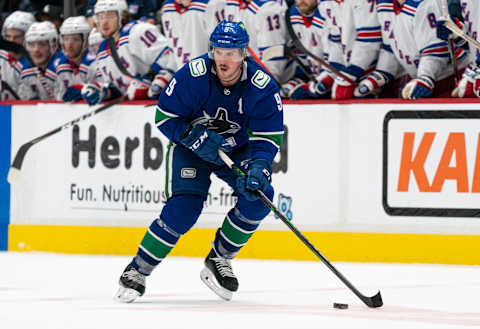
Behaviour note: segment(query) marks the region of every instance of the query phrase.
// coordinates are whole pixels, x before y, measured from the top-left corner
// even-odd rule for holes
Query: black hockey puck
[[[348,304],[338,303],[334,303],[333,306],[334,308],[341,309],[348,309]]]

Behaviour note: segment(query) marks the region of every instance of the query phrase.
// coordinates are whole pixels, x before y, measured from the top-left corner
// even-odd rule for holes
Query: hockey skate
[[[201,279],[210,289],[223,299],[228,301],[232,299],[233,292],[238,290],[238,281],[233,272],[231,267],[230,260],[217,256],[216,251],[212,248],[205,260],[205,267],[200,274]]]
[[[137,298],[143,295],[145,291],[145,276],[137,271],[130,263],[125,269],[121,276],[119,280],[119,284],[120,286],[115,296],[115,299],[121,302],[127,303],[131,303]]]

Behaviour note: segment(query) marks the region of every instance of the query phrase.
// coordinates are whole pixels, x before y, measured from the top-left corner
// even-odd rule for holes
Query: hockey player
[[[455,88],[452,92],[451,96],[460,98],[469,97],[480,97],[480,51],[470,46],[470,49],[475,50],[470,52],[469,61],[470,63],[463,73],[462,77]],[[478,18],[480,15],[480,4],[478,1],[470,0],[461,0],[460,5],[462,11],[461,15],[463,19],[463,24],[456,20],[457,24],[467,33],[475,38],[477,38],[480,28],[480,22]],[[444,21],[439,21],[438,34],[439,37],[444,40],[448,40],[448,37],[456,37],[443,25]]]
[[[176,63],[179,68],[191,60],[207,52],[208,48],[208,37],[215,27],[224,17],[225,0],[166,0],[163,4],[161,10],[161,18],[163,30],[169,40],[169,44],[174,53]]]
[[[63,51],[55,63],[56,83],[55,89],[56,99],[68,102],[82,100],[81,91],[83,85],[93,80],[95,76],[95,68],[94,63],[95,59],[95,55],[88,51],[88,37],[90,30],[89,24],[84,16],[68,17],[62,24],[60,28],[60,43]]]
[[[82,89],[82,96],[90,105],[94,105],[119,95],[127,94],[129,99],[143,99],[157,97],[160,92],[167,84],[176,69],[175,61],[167,40],[156,27],[151,24],[139,21],[132,21],[122,27],[122,19],[125,15],[127,6],[125,0],[99,0],[95,5],[95,14],[98,28],[104,38],[113,37],[116,42],[116,48],[123,65],[131,75],[139,78],[135,80],[122,73],[111,55],[107,40],[105,40],[100,44],[96,59],[97,72],[95,83],[86,84]],[[142,79],[148,79],[147,83],[137,82]],[[150,76],[154,76],[150,86]]]
[[[0,79],[3,87],[0,93],[0,100],[15,99],[20,82],[21,60],[22,55],[6,49],[0,49]],[[22,46],[24,45],[25,34],[30,26],[35,22],[34,16],[30,13],[19,11],[15,11],[7,17],[2,27],[2,37],[6,40]]]
[[[22,100],[32,100],[36,99],[47,100],[51,100],[55,99],[55,95],[54,90],[56,77],[54,63],[58,56],[58,34],[55,25],[48,21],[37,23],[33,23],[26,32],[25,39],[26,48],[32,59],[33,63],[29,63],[25,61],[22,62],[21,76],[21,81],[19,89],[19,94]]]
[[[401,75],[403,70],[412,78],[402,89],[401,94],[403,99],[412,99],[432,97],[436,87],[436,95],[444,95],[454,87],[452,66],[449,62],[449,53],[446,41],[439,39],[436,34],[437,21],[442,15],[439,2],[435,0],[378,0],[376,7],[378,18],[382,27],[382,34],[383,44],[375,71],[360,83],[359,87],[354,91],[357,96],[367,95],[384,86],[395,78]],[[466,56],[459,56],[459,68],[464,67]]]
[[[97,29],[98,28],[93,28],[90,32],[88,38],[88,43],[89,51],[94,54],[96,55],[98,51],[99,46],[104,39],[102,35]]]
[[[247,242],[269,210],[257,196],[255,190],[261,190],[272,200],[274,191],[271,185],[271,163],[282,142],[283,134],[283,111],[278,87],[271,77],[257,64],[246,56],[249,38],[243,23],[222,21],[210,35],[210,52],[190,62],[177,72],[159,98],[155,119],[159,130],[171,140],[168,150],[169,164],[167,168],[167,201],[160,215],[150,226],[139,247],[137,254],[120,277],[120,288],[116,296],[121,301],[130,303],[145,292],[145,279],[171,250],[181,236],[194,225],[202,210],[210,184],[210,175],[213,173],[232,187],[238,198],[235,207],[229,211],[221,227],[217,231],[211,250],[205,260],[205,267],[201,272],[201,278],[207,286],[223,299],[230,300],[238,287],[238,281],[233,272],[230,261]],[[223,163],[219,156],[218,150],[223,150],[246,172],[246,176],[239,178]]]
[[[282,84],[288,81],[292,75],[292,70],[287,70],[290,63],[285,56],[278,56],[265,60],[262,53],[269,48],[276,46],[286,46],[287,34],[285,23],[285,12],[287,8],[285,0],[229,0],[226,5],[225,12],[225,19],[232,21],[243,21],[247,29],[248,33],[251,37],[250,46],[253,52],[259,56],[263,63],[276,80]]]

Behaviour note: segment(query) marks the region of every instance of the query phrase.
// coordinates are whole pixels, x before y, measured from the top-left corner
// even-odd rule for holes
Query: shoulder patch
[[[202,58],[198,58],[200,59],[191,60],[193,61],[189,62],[189,68],[192,76],[195,77],[201,76],[206,74],[207,71],[206,66],[205,60]]]
[[[269,76],[262,71],[261,70],[257,70],[251,79],[251,82],[260,89],[264,89],[271,79]]]

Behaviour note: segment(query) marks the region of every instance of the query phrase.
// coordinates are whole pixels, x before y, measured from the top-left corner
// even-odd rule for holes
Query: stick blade
[[[367,306],[371,308],[377,308],[383,306],[383,302],[380,291],[377,291],[379,292],[375,295],[371,297],[366,297],[362,298],[362,299]]]
[[[7,177],[7,181],[11,184],[15,183],[19,178],[21,173],[20,170],[14,167],[11,167],[9,170]]]

